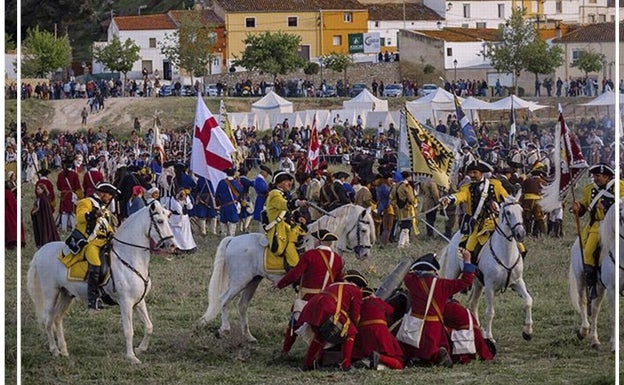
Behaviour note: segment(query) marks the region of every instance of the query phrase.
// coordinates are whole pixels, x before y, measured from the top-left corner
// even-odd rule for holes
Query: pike
[[[326,210],[322,208],[314,203],[310,201],[307,201],[307,205],[315,209],[321,213],[321,214],[329,216],[333,218],[337,218],[335,216]]]

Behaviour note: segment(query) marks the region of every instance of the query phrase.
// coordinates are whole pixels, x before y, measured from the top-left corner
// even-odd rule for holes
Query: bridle
[[[511,231],[509,237],[499,225],[497,221],[495,225],[496,231],[499,232],[507,241],[511,242],[514,238],[514,231],[517,226],[523,226],[523,223],[521,221],[516,223],[512,225],[507,215],[506,207],[520,204],[516,201],[512,202],[506,203],[501,204],[501,214],[503,219]],[[489,249],[495,261],[507,272],[507,276],[505,286],[501,289],[501,293],[505,292],[509,285],[511,274],[513,270],[521,260],[521,255],[519,252],[515,261],[511,267],[507,267],[500,259],[496,254],[492,246],[491,237],[487,242],[489,246]]]
[[[513,224],[511,222],[509,219],[507,210],[504,209],[507,207],[517,205],[521,205],[516,201],[506,203],[501,204],[501,212],[502,218],[509,228],[512,234],[507,235],[503,229],[499,225],[498,221],[495,222],[495,230],[499,233],[509,241],[513,240],[515,229],[519,226],[523,226],[522,220]]]
[[[147,277],[145,277],[135,268],[128,262],[121,257],[114,248],[114,246],[111,246],[111,252],[115,255],[122,265],[124,265],[141,279],[144,285],[143,292],[139,300],[135,302],[135,305],[142,301],[147,293],[147,291],[150,281],[149,271]],[[159,247],[168,240],[174,238],[174,235],[164,237],[155,218],[155,213],[149,208],[150,222],[150,227],[148,231],[148,238],[151,239],[151,233],[153,227],[160,238],[157,245]],[[144,251],[149,251],[152,247],[147,247],[123,241],[113,235],[114,240],[122,244],[140,249]],[[113,292],[116,292],[115,283],[112,274],[112,269],[111,271],[111,278],[113,285]]]
[[[356,225],[347,232],[347,242],[348,242],[353,231],[356,231],[356,246],[352,248],[347,245],[347,250],[353,250],[357,255],[359,250],[366,249],[372,249],[372,245],[362,245],[361,232],[364,225],[370,226],[370,222],[364,219],[358,218]],[[358,216],[362,216],[366,211],[365,211]]]

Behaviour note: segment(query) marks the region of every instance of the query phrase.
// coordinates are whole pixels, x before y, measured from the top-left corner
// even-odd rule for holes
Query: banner
[[[478,141],[473,127],[469,120],[466,116],[461,106],[458,96],[454,92],[454,100],[456,111],[457,118],[461,128],[464,139],[469,146],[473,147],[478,144]]]
[[[305,172],[311,172],[317,169],[319,161],[320,143],[318,135],[317,122],[317,118],[316,113],[314,115],[311,134],[310,138]]]
[[[364,53],[364,38],[363,33],[357,33],[355,34],[348,34],[348,46],[349,52],[350,54],[357,53]]]
[[[438,139],[427,131],[415,118],[408,110],[406,113],[406,122],[408,138],[407,143],[411,160],[412,170],[416,178],[433,180],[438,186],[447,190],[450,188],[450,179],[455,159],[455,155],[453,151],[448,148]]]
[[[363,33],[363,40],[364,44],[363,51],[365,53],[379,53],[381,49],[381,42],[380,33],[376,32],[371,33]]]

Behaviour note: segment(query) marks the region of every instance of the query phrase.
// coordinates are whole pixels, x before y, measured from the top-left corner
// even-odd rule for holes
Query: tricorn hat
[[[334,179],[338,179],[347,178],[350,176],[349,174],[343,171],[338,171],[333,174]]]
[[[272,170],[268,167],[264,165],[260,165],[260,169],[264,171],[269,175],[272,175]]]
[[[612,167],[605,163],[599,163],[595,165],[594,165],[589,168],[589,172],[592,174],[600,174],[609,176],[614,177],[615,173]]]
[[[410,268],[411,271],[437,271],[441,268],[435,254],[433,253],[428,253],[419,258]]]
[[[100,182],[95,188],[97,191],[110,194],[114,196],[118,196],[121,192],[112,184],[108,182]]]
[[[355,284],[361,288],[367,287],[368,285],[368,281],[361,273],[356,270],[348,270],[343,278],[347,281],[351,282]]]
[[[493,172],[493,170],[492,166],[485,162],[481,160],[474,160],[466,165],[466,172],[472,171],[475,170],[482,172]]]
[[[339,238],[333,233],[327,230],[323,229],[318,229],[320,230],[311,233],[312,236],[320,241],[327,241],[325,242],[335,241]]]
[[[291,174],[286,171],[280,171],[275,174],[273,180],[273,184],[276,185],[285,180],[293,180],[294,178]]]

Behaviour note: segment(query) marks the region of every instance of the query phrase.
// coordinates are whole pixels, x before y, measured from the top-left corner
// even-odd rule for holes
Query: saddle
[[[67,267],[67,277],[68,281],[82,281],[86,282],[88,271],[88,263],[85,257],[85,247],[76,254],[71,253],[66,255],[62,253],[58,256],[59,260]],[[99,287],[101,287],[107,284],[111,277],[111,250],[112,244],[109,243],[100,249],[100,261],[101,259]]]

